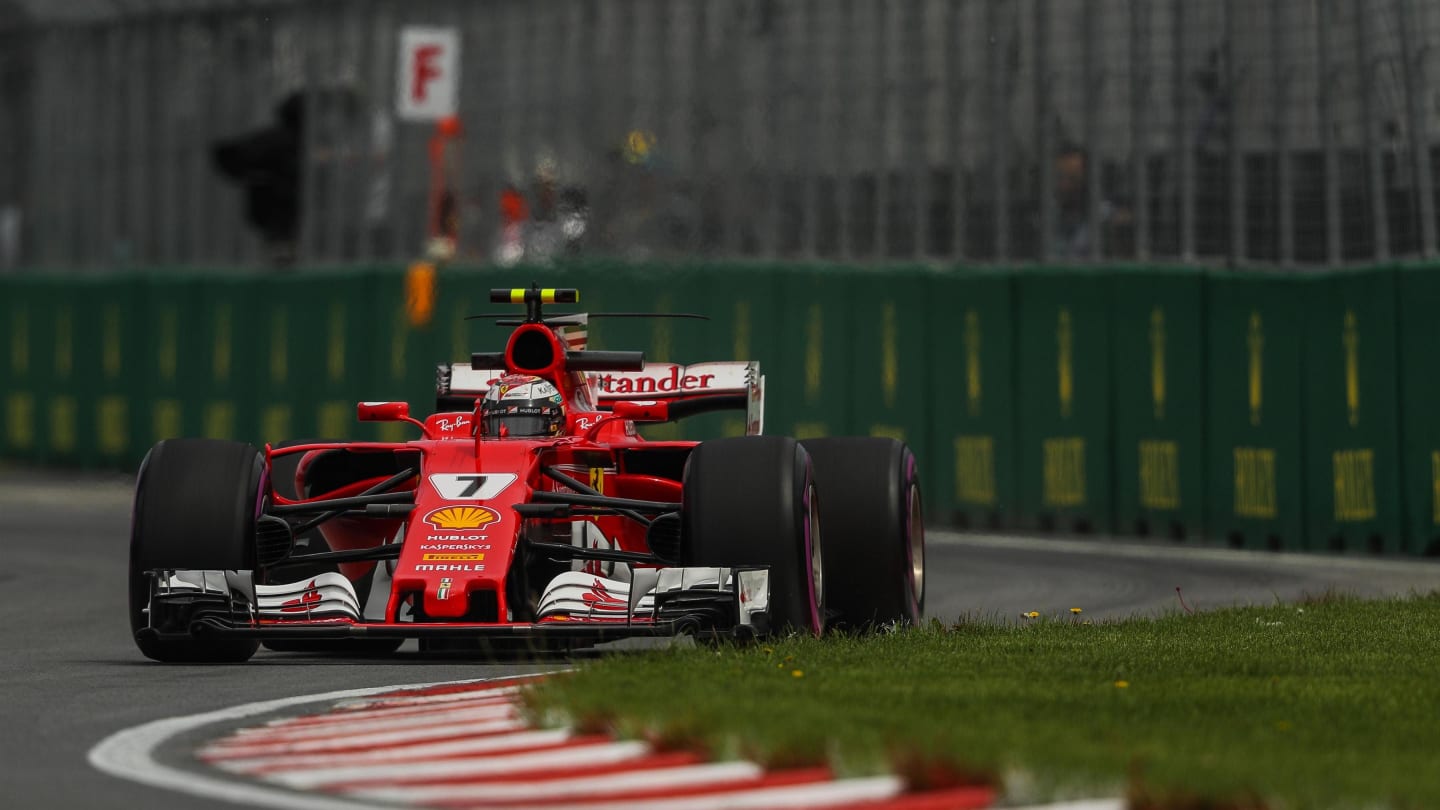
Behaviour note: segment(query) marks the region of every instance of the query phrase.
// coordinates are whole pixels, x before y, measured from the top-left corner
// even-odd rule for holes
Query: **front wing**
[[[630,583],[574,571],[555,577],[539,600],[536,621],[499,623],[386,621],[364,620],[350,582],[338,574],[323,574],[305,582],[277,585],[254,585],[249,571],[154,571],[148,626],[137,631],[137,637],[169,638],[244,637],[262,640],[324,641],[354,639],[468,640],[501,644],[521,643],[539,648],[582,647],[625,639],[697,635],[745,639],[768,633],[769,573],[767,568],[681,568],[637,569]]]

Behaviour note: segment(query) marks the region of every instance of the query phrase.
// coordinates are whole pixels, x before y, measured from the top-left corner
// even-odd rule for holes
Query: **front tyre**
[[[256,521],[264,493],[264,459],[257,450],[248,444],[220,440],[183,438],[162,440],[151,449],[139,468],[133,512],[129,559],[129,616],[133,633],[149,628],[152,579],[147,570],[250,571],[255,568]],[[246,661],[259,647],[255,640],[224,638],[158,638],[148,635],[136,635],[137,647],[149,658],[164,662],[213,663]]]
[[[851,629],[871,629],[888,624],[917,625],[923,614],[925,591],[925,541],[921,490],[915,456],[905,443],[887,438],[839,437],[804,440],[803,445],[810,455],[822,505],[819,518],[826,529],[827,550],[825,576],[829,589],[828,605],[832,624]]]
[[[808,454],[793,438],[757,436],[716,439],[701,443],[691,452],[683,477],[681,565],[709,567],[768,566],[770,573],[770,620],[772,631],[820,634],[824,629],[826,585],[820,530],[821,522],[815,483]]]

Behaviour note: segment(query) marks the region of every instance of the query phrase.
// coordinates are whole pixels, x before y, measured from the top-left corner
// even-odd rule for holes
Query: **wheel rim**
[[[924,543],[925,531],[919,487],[912,485],[909,489],[907,526],[908,542],[908,554],[910,561],[911,594],[917,620],[923,602],[925,578],[925,552]]]
[[[809,571],[806,585],[809,599],[808,608],[810,631],[818,637],[823,631],[823,560],[820,541],[819,512],[815,487],[808,475],[802,498],[804,513],[802,530],[804,535],[805,550],[808,557]]]
[[[820,535],[819,512],[813,483],[807,490],[808,513],[807,518],[807,537],[810,554],[811,578],[814,598],[813,607],[817,620],[823,608],[824,603],[822,546]],[[820,629],[817,621],[816,630]]]

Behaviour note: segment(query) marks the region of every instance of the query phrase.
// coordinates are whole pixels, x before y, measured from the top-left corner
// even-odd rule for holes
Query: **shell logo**
[[[437,528],[454,530],[478,529],[499,520],[500,516],[495,510],[481,506],[451,506],[433,510],[424,516],[423,521]]]

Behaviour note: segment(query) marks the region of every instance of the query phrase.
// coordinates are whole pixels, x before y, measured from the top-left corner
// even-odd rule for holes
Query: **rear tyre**
[[[808,454],[793,438],[758,436],[717,439],[699,444],[691,453],[683,477],[681,564],[687,566],[733,567],[739,565],[767,565],[770,569],[770,623],[774,633],[797,632],[819,635],[824,629],[826,583],[824,579],[818,503]]]
[[[155,445],[145,457],[137,477],[129,557],[129,610],[132,633],[148,628],[152,578],[143,572],[150,570],[252,571],[255,566],[256,520],[265,490],[263,457],[249,444],[209,439],[167,439]],[[259,645],[251,639],[191,638],[162,639],[136,636],[136,644],[145,656],[163,662],[221,663],[247,661]]]
[[[839,437],[804,440],[803,445],[810,455],[821,500],[820,521],[826,528],[825,578],[828,588],[827,604],[833,626],[862,630],[890,624],[917,625],[923,616],[925,557],[923,507],[916,458],[906,444],[888,438]]]

